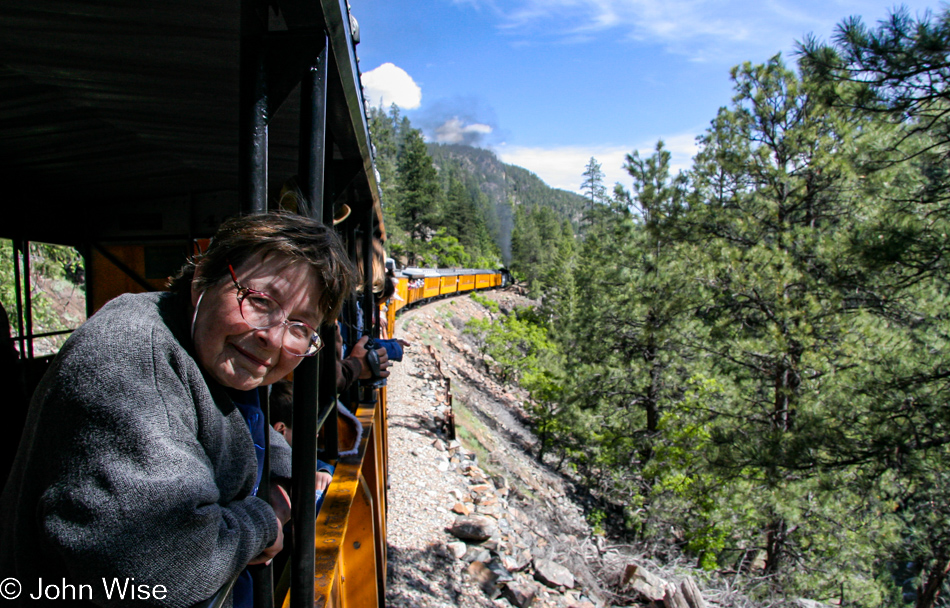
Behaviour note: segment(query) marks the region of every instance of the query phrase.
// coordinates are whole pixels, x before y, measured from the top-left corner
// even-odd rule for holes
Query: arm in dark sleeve
[[[362,372],[362,364],[359,359],[352,357],[348,357],[338,362],[337,369],[337,393],[342,392],[351,386],[359,377]]]

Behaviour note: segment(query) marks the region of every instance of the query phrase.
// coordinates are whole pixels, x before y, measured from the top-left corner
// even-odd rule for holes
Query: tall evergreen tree
[[[877,372],[855,391],[875,404],[853,424],[852,444],[860,445],[860,460],[883,476],[895,476],[896,483],[884,490],[900,504],[897,511],[903,525],[901,555],[916,578],[916,607],[932,608],[942,593],[950,594],[950,525],[943,505],[950,504],[950,489],[942,472],[950,465],[947,448],[950,436],[946,413],[948,361],[946,355],[948,284],[947,277],[948,249],[946,235],[950,204],[950,126],[948,82],[950,78],[950,10],[945,8],[935,17],[928,13],[913,19],[905,8],[897,10],[872,30],[855,17],[840,24],[831,46],[810,38],[803,46],[803,67],[823,85],[827,100],[863,118],[863,155],[858,159],[864,178],[863,196],[868,202],[868,223],[853,243],[864,264],[862,269],[871,287],[853,301],[875,315],[876,326],[891,337],[877,354]]]
[[[605,203],[607,199],[607,190],[603,183],[604,174],[601,168],[601,164],[592,156],[584,170],[584,180],[581,185],[581,189],[588,201],[587,211],[588,215],[592,214],[593,210],[596,205]]]
[[[442,220],[441,198],[442,194],[438,181],[436,170],[429,155],[420,131],[409,128],[405,133],[401,133],[402,141],[397,170],[397,179],[400,190],[397,221],[408,234],[410,241],[407,246],[407,256],[410,264],[418,263],[425,242],[429,240],[436,231]]]
[[[578,262],[577,306],[566,351],[574,354],[568,364],[575,404],[602,422],[598,427],[587,429],[587,440],[595,446],[589,466],[597,468],[591,475],[606,480],[599,492],[621,504],[641,504],[648,488],[643,485],[639,470],[651,459],[663,408],[678,397],[687,375],[683,372],[682,321],[689,310],[688,295],[678,264],[676,226],[678,210],[686,197],[682,182],[669,174],[670,154],[659,143],[655,154],[644,160],[635,152],[627,157],[626,167],[633,180],[633,194],[619,188],[615,205],[593,209],[593,222],[582,244]]]
[[[852,335],[851,328],[866,321],[865,311],[846,306],[848,296],[862,286],[853,284],[855,259],[849,243],[864,211],[853,203],[858,180],[849,170],[844,152],[851,148],[851,126],[839,115],[820,106],[811,90],[776,57],[762,66],[743,65],[732,72],[737,92],[732,109],[723,109],[702,141],[694,178],[702,199],[691,210],[693,222],[704,230],[698,248],[704,260],[698,279],[707,300],[700,312],[709,334],[703,345],[723,390],[708,403],[715,462],[725,474],[743,471],[763,484],[758,499],[761,511],[751,525],[757,526],[765,551],[765,571],[790,589],[803,584],[832,589],[836,581],[813,574],[810,579],[793,565],[829,559],[820,551],[810,551],[815,538],[831,533],[829,522],[870,521],[876,507],[859,496],[841,492],[835,507],[824,510],[823,520],[805,517],[807,500],[824,482],[848,476],[843,467],[827,467],[847,428],[847,412],[869,405],[856,397],[850,387],[872,369],[863,357],[867,345]],[[870,582],[873,570],[838,561],[831,568],[839,576],[858,576]],[[850,550],[866,550],[875,536],[870,533],[848,545]]]

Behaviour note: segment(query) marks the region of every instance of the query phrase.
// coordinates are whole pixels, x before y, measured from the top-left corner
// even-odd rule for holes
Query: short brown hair
[[[255,255],[279,254],[307,263],[316,271],[320,290],[318,304],[323,321],[332,322],[338,317],[344,299],[354,290],[354,272],[339,238],[332,229],[313,219],[290,213],[273,212],[233,217],[221,224],[207,251],[190,259],[169,283],[170,289],[188,295],[193,283],[200,289],[204,289],[230,276],[228,268],[229,264],[236,268]]]

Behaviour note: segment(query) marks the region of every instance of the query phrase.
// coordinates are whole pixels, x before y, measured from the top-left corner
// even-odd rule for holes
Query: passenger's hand
[[[278,531],[276,540],[271,545],[267,547],[256,557],[249,562],[248,565],[263,564],[269,564],[273,559],[283,548],[284,535],[283,534],[283,526],[278,516],[277,520],[278,524]]]
[[[274,511],[282,525],[287,523],[291,517],[291,501],[288,493],[284,487],[277,483],[272,483],[270,490],[270,497],[269,501]]]
[[[325,491],[332,479],[332,475],[325,471],[318,471],[316,474],[316,488],[317,492],[321,492]]]
[[[397,339],[396,341],[403,347],[410,347],[411,343],[403,339]]]
[[[365,346],[369,336],[362,336],[353,347],[350,356],[359,360],[361,364],[361,372],[358,378],[363,380],[373,378],[373,372],[366,358],[367,352]],[[389,373],[388,369],[390,365],[388,354],[385,348],[381,347],[375,350],[379,358],[380,378],[388,377]]]

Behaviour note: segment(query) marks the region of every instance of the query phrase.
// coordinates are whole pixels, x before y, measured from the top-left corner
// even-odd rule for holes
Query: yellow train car
[[[436,297],[440,295],[441,278],[438,276],[426,276],[424,280],[423,297],[425,299]]]
[[[396,276],[396,290],[395,295],[398,297],[394,297],[391,307],[395,312],[405,307],[409,302],[409,278],[405,276]]]
[[[451,269],[434,269],[406,268],[396,274],[397,284],[396,293],[399,297],[394,299],[393,307],[396,312],[402,308],[439,297],[445,297],[478,289],[489,289],[506,286],[510,281],[510,275],[506,269],[495,270]]]
[[[442,271],[444,273],[440,278],[440,289],[439,294],[443,296],[458,292],[458,285],[459,277],[454,270],[446,270]]]

